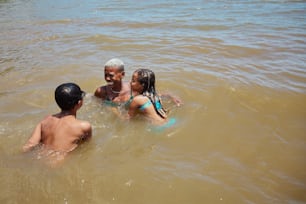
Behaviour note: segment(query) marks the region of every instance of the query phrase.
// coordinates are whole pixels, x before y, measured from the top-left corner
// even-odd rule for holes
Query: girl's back
[[[130,105],[129,112],[130,117],[132,117],[138,113],[142,114],[152,122],[153,124],[160,125],[164,124],[166,122],[166,118],[163,118],[158,114],[157,113],[152,102],[151,101],[148,97],[141,95],[139,95],[135,97],[134,98]]]

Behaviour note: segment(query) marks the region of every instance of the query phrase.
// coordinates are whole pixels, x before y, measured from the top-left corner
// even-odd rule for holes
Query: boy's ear
[[[83,102],[83,100],[79,100],[77,104],[78,106],[82,106]]]
[[[125,71],[121,72],[121,75],[124,76],[125,76]]]

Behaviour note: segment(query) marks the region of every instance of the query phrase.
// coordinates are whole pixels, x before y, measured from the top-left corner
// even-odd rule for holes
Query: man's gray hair
[[[110,60],[106,62],[104,67],[106,68],[107,67],[117,67],[120,71],[124,71],[124,65],[123,61],[117,58],[114,58],[110,59]]]

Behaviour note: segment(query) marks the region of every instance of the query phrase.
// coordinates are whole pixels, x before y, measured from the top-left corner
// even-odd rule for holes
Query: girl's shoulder
[[[139,107],[147,102],[149,99],[148,97],[142,95],[138,95],[134,97],[131,103],[131,106],[135,107]]]
[[[148,100],[150,100],[145,96],[142,95],[138,95],[134,97],[133,100],[134,103],[140,104],[144,103]]]

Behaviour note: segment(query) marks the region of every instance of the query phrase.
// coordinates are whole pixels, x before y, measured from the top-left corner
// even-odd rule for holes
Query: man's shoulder
[[[98,87],[96,90],[94,95],[97,97],[102,98],[104,98],[106,93],[107,85],[103,85],[103,86]]]

